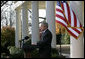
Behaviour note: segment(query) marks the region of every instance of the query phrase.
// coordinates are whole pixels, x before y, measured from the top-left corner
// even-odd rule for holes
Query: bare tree
[[[15,22],[14,19],[15,16],[14,17],[15,13],[14,10],[11,9],[11,6],[13,4],[13,2],[9,4],[8,2],[6,4],[4,4],[4,8],[1,8],[1,21],[2,23],[1,23],[1,26],[4,26],[3,24],[5,24],[5,26],[8,26],[8,25],[12,27],[14,25]],[[7,7],[8,7],[8,8]],[[6,8],[7,8],[7,9]],[[5,9],[6,9],[6,10]],[[5,11],[4,11],[5,10]]]
[[[0,25],[4,26],[4,23],[7,27],[8,23],[6,15],[6,11],[3,12],[1,9],[1,20],[2,24]]]

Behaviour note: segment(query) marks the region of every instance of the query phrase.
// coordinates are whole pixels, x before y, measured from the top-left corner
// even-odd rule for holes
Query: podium
[[[39,47],[36,45],[31,45],[31,39],[30,39],[26,42],[23,41],[26,40],[30,37],[26,36],[23,40],[22,38],[23,46],[22,44],[22,49],[24,52],[24,57],[27,58],[31,58],[31,52],[37,48]]]
[[[31,58],[31,52],[37,48],[37,46],[35,45],[29,45],[23,44],[22,48],[25,53],[24,52],[24,57],[27,58]]]

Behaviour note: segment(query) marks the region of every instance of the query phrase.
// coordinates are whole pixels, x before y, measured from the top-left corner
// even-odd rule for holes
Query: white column
[[[15,35],[15,45],[16,47],[20,47],[20,42],[19,41],[21,38],[21,24],[20,13],[20,9],[18,7],[16,10],[16,22]]]
[[[26,36],[28,36],[28,11],[27,2],[26,2],[22,4],[22,39]]]
[[[32,43],[32,44],[36,44],[39,39],[39,16],[38,11],[39,13],[38,8],[38,2],[36,1],[32,1],[32,41],[31,39]]]
[[[79,40],[77,40],[71,36],[70,37],[70,57],[73,58],[84,58],[84,50],[83,37],[84,37],[82,32],[82,35],[77,39]],[[78,17],[78,18],[81,22],[83,25],[83,15],[82,15],[84,11],[81,9],[83,9],[82,6],[85,7],[82,5],[82,1],[70,1],[70,5],[74,11],[75,13]]]
[[[52,45],[51,43],[52,48],[56,48],[56,34],[55,21],[55,6],[54,1],[46,1],[46,18],[49,28],[49,29],[52,33],[52,37],[53,35],[52,40]]]

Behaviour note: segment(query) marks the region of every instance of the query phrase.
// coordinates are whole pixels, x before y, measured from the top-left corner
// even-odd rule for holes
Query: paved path
[[[64,56],[66,56],[66,58],[70,58],[70,45],[61,45],[61,54]],[[58,50],[59,52],[60,50],[60,45],[56,45],[56,47]]]

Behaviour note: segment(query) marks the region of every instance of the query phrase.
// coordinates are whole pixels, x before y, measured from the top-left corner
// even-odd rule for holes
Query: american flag
[[[83,31],[83,28],[81,24],[73,10],[72,11],[71,6],[70,8],[66,1],[57,1],[56,10],[56,22],[62,25],[67,29],[68,33],[74,37],[74,38],[78,39],[78,38]]]

